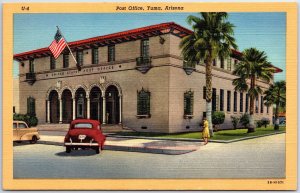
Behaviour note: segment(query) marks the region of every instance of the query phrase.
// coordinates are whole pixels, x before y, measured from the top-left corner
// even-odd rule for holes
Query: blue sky
[[[98,36],[145,26],[155,24],[172,21],[187,28],[191,28],[186,22],[187,15],[198,15],[195,13],[119,13],[98,13],[92,14],[14,14],[14,54],[40,48],[49,46],[56,31],[56,26],[59,26],[67,41],[73,41]],[[278,12],[274,13],[265,12],[263,13],[229,13],[229,21],[235,25],[235,36],[240,52],[247,48],[254,47],[267,53],[269,61],[274,65],[284,70],[283,72],[275,75],[275,80],[285,80],[285,71],[286,65],[285,61],[286,49],[286,14]],[[18,73],[17,64],[15,61],[13,75],[17,76]]]

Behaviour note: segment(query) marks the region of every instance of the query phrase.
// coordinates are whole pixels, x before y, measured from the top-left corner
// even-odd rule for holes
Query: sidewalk
[[[107,137],[105,143],[104,150],[128,151],[137,152],[152,153],[161,154],[178,155],[196,151],[203,144],[200,142],[193,142],[177,141],[167,140],[145,139],[119,138],[113,137]],[[64,136],[63,136],[40,135],[41,139],[37,142],[40,144],[54,145],[63,146]]]

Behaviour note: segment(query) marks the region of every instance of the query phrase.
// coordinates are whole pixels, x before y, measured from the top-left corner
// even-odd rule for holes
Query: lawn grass
[[[236,139],[253,136],[257,136],[274,133],[278,131],[274,131],[274,127],[272,126],[268,126],[266,127],[256,128],[256,131],[253,133],[247,133],[247,129],[226,130],[218,131],[219,132],[214,132],[214,136],[209,139],[218,140],[231,140]],[[178,138],[195,139],[202,139],[202,132],[198,131],[200,132],[179,133],[173,134],[150,133],[142,132],[122,132],[116,133],[117,135],[126,136],[130,136],[149,137],[170,138],[174,138],[174,139]],[[279,130],[280,131],[285,131],[285,127],[280,127]]]

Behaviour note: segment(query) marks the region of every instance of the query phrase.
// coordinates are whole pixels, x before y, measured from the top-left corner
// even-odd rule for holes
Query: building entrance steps
[[[37,129],[40,131],[67,131],[69,128],[69,124],[41,124],[37,126]]]
[[[52,131],[63,132],[67,132],[69,128],[69,124],[40,124],[42,125],[38,125],[37,128],[38,130],[43,132],[44,131]],[[101,125],[101,130],[102,128],[103,133],[108,134],[116,133],[119,132],[123,131],[123,127],[122,124],[103,124],[105,125]]]

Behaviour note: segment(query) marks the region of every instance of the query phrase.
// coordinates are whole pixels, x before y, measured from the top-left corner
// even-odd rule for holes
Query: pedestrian
[[[208,138],[210,138],[209,129],[208,124],[209,124],[206,118],[207,117],[204,117],[203,122],[203,124],[202,137],[204,141],[204,145],[206,145],[208,142]]]

